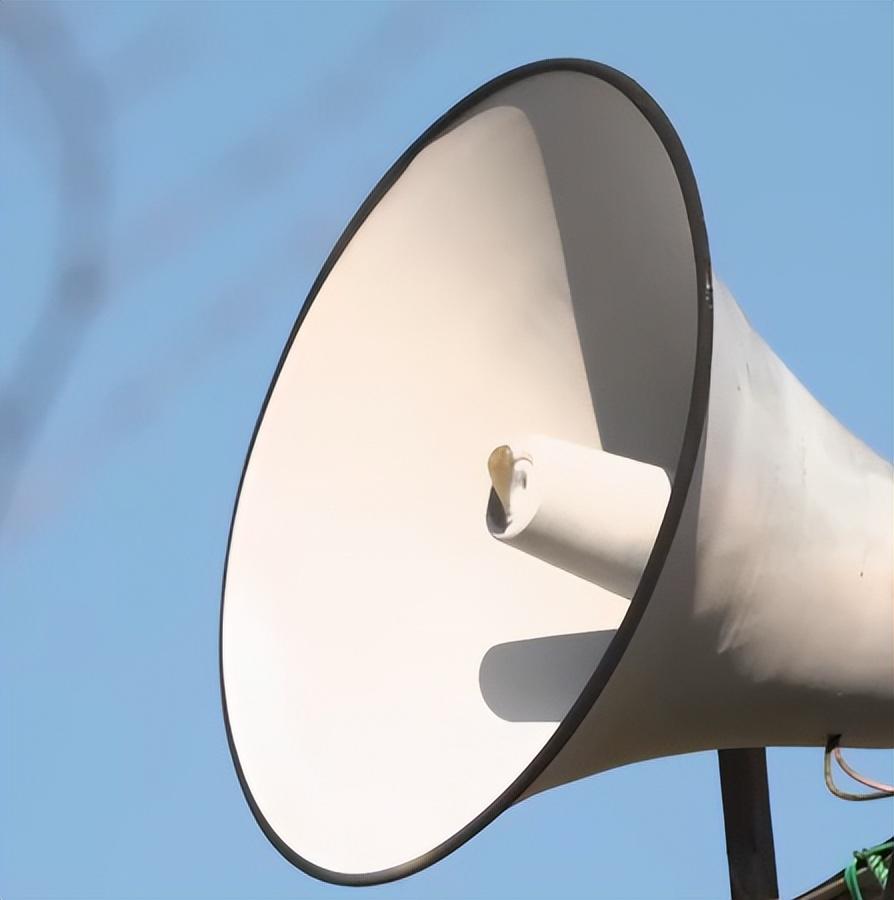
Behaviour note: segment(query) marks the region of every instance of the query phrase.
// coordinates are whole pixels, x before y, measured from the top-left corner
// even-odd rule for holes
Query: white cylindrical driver
[[[632,598],[656,538],[670,495],[670,482],[663,468],[592,448],[533,434],[494,449],[487,463],[494,489],[486,520],[491,534],[501,541],[622,596]]]

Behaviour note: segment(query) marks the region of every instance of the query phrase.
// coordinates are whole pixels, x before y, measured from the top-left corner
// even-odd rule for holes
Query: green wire
[[[864,900],[859,885],[857,871],[858,862],[855,853],[855,857],[848,865],[843,872],[845,886],[846,886],[852,900]]]
[[[845,869],[843,874],[843,878],[852,900],[864,900],[859,886],[858,875],[858,870],[861,864],[870,870],[884,891],[889,875],[889,865],[885,858],[888,853],[894,849],[894,841],[889,841],[882,844],[860,851],[853,851],[853,859]]]

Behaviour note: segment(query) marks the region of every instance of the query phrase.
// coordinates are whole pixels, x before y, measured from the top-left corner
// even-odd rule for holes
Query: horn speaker
[[[318,878],[345,884],[376,884],[416,872],[455,849],[512,804],[542,790],[638,760],[713,748],[823,744],[831,733],[852,747],[894,745],[891,467],[832,419],[751,328],[728,290],[713,278],[697,186],[680,140],[656,103],[631,79],[608,67],[571,59],[524,66],[485,85],[450,110],[406,151],[363,204],[326,262],[287,342],[253,434],[231,527],[221,617],[221,680],[228,739],[244,794],[263,832],[290,861]]]

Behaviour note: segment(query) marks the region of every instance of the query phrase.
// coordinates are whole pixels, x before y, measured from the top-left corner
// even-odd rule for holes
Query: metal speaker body
[[[830,732],[857,746],[890,746],[894,695],[891,592],[891,469],[824,412],[751,330],[724,288],[714,287],[697,188],[681,144],[664,114],[641,88],[615,69],[560,59],[517,69],[478,90],[439,120],[402,156],[359,211],[322,269],[283,353],[251,441],[230,534],[221,618],[221,683],[228,740],[245,795],[264,833],[287,858],[314,876],[345,884],[371,884],[413,873],[450,852],[525,795],[630,761],[706,748],[774,744],[822,744]]]

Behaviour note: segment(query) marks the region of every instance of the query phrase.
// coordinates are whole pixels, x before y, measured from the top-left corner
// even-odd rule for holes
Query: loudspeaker
[[[323,267],[280,359],[252,439],[231,527],[221,614],[221,681],[228,740],[245,797],[265,834],[290,861],[316,877],[343,884],[373,884],[411,874],[450,853],[512,804],[538,791],[634,761],[711,748],[823,744],[831,733],[852,747],[893,745],[892,469],[819,406],[750,327],[730,293],[713,278],[697,186],[680,140],[656,103],[632,80],[607,66],[557,59],[514,70],[481,87],[442,117],[398,160],[359,210]]]

